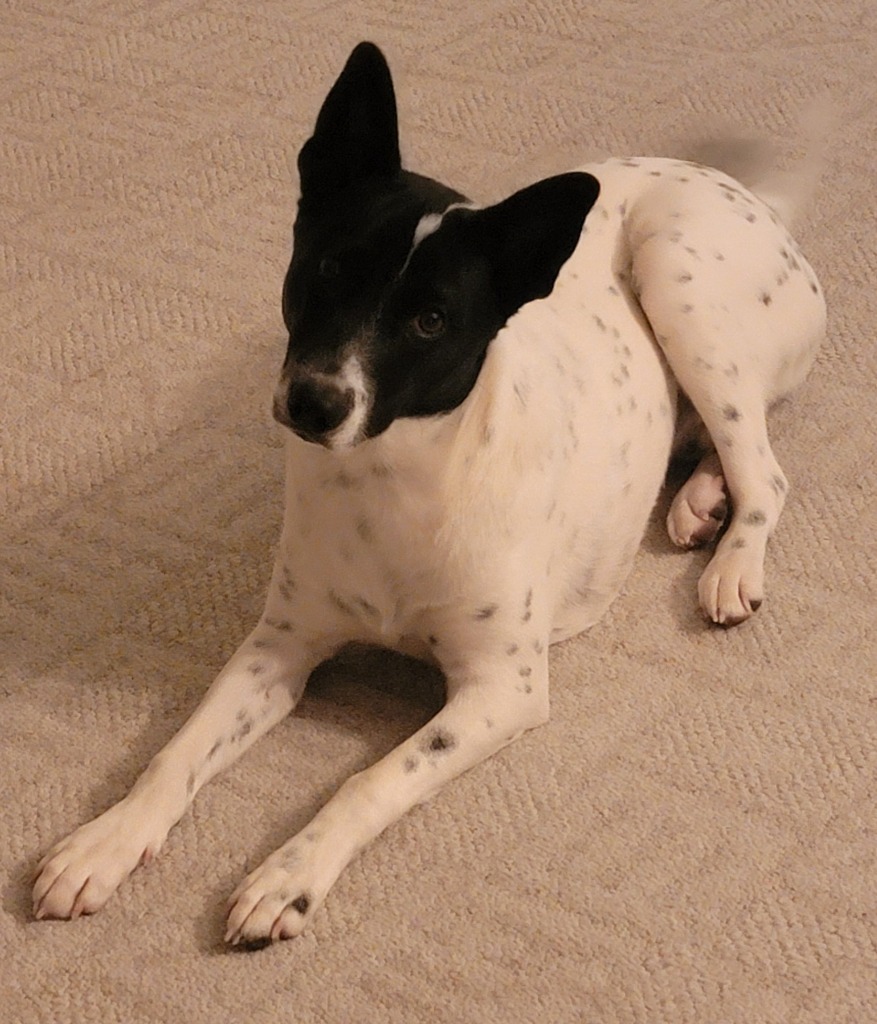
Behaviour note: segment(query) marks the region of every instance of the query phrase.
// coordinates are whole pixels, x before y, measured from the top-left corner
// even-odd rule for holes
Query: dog
[[[272,409],[286,436],[285,516],[264,613],[191,716],[120,802],[55,846],[40,863],[34,889],[35,917],[72,918],[98,910],[135,866],[154,857],[201,787],[296,707],[312,669],[350,641],[364,641],[431,659],[446,675],[447,700],[435,718],[373,766],[347,780],[313,820],[243,880],[229,901],[226,941],[251,948],[298,935],[308,926],[341,871],[370,840],[449,781],[549,718],[548,645],[574,636],[598,621],[627,576],[675,450],[699,441],[703,456],[671,504],[667,521],[671,541],[684,548],[719,541],[699,583],[699,603],[710,622],[727,626],[746,620],[762,602],[765,549],[789,488],[768,440],[765,410],[804,381],[825,330],[825,304],[818,280],[784,224],[793,203],[767,179],[746,186],[715,167],[667,158],[612,159],[539,181],[493,205],[480,207],[453,189],[401,168],[394,84],[380,49],[361,43],[328,94],[298,160],[301,190],[282,302],[289,343]]]

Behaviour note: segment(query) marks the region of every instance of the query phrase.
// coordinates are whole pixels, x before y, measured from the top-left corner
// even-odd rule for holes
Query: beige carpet
[[[158,0],[78,0],[74,3],[7,0],[0,9],[0,485],[3,491],[0,650],[0,1018],[6,1024],[137,1024],[149,1022],[540,1024],[868,1024],[877,1008],[875,523],[877,13],[866,0],[448,0]],[[844,103],[828,174],[800,239],[824,281],[832,313],[829,339],[807,388],[775,417],[776,452],[795,488],[769,555],[769,597],[755,621],[727,633],[705,627],[694,609],[694,585],[706,555],[676,553],[656,524],[621,599],[590,633],[553,650],[553,722],[472,772],[385,834],[342,877],[306,937],[251,955],[223,952],[221,906],[241,875],[301,826],[346,776],[379,756],[430,716],[440,698],[437,678],[415,663],[357,651],[319,675],[300,710],[201,795],[155,865],[136,874],[100,915],[71,924],[31,922],[28,873],[45,847],[122,795],[155,750],[175,732],[257,615],[280,517],[280,444],[266,410],[284,344],[278,298],[294,208],[292,160],[350,46],[363,37],[383,44],[397,72],[408,164],[480,196],[567,152],[657,152],[696,123],[726,119],[791,141],[796,111],[827,88]]]

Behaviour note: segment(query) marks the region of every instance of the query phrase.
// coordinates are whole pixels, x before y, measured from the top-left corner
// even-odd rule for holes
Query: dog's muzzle
[[[275,419],[305,440],[328,446],[331,436],[350,414],[354,407],[355,395],[353,388],[340,388],[329,380],[318,377],[295,377],[285,388],[281,385],[274,399],[273,414]]]

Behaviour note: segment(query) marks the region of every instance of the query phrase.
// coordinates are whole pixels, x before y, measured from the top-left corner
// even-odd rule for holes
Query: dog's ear
[[[488,260],[500,311],[506,319],[527,302],[550,295],[562,266],[572,254],[579,240],[586,216],[598,199],[600,184],[591,174],[575,172],[545,179],[516,193],[498,204],[475,213],[471,221],[476,244]]]
[[[390,70],[382,53],[373,43],[363,42],[354,49],[339,77],[331,89],[319,113],[313,135],[303,146],[298,159],[302,198],[306,200],[330,197],[349,184],[375,176],[393,176],[401,169],[396,102]]]

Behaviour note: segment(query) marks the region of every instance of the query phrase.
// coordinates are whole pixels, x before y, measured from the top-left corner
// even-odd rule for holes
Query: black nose
[[[352,409],[354,398],[352,390],[343,391],[329,383],[314,379],[304,378],[293,381],[288,392],[287,407],[289,420],[288,424],[294,431],[307,440],[320,441],[340,425]]]

